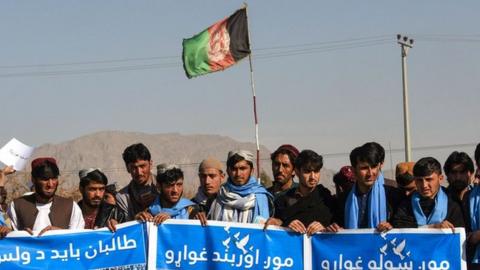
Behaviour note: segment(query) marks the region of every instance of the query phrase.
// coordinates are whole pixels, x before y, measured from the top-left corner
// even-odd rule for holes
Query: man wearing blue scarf
[[[271,205],[273,205],[273,200],[272,196],[264,187],[259,184],[257,179],[253,175],[253,154],[245,150],[238,150],[228,152],[227,167],[228,179],[226,183],[222,185],[216,199],[212,204],[210,211],[208,215],[209,220],[226,221],[244,223],[263,223],[269,218],[270,214]]]
[[[474,159],[477,167],[474,179],[474,183],[477,184],[479,184],[480,182],[480,143],[478,144],[477,145],[474,154]]]
[[[434,157],[426,157],[417,161],[413,169],[415,183],[417,187],[417,191],[404,200],[398,208],[392,220],[392,225],[396,228],[415,228],[419,227],[434,228],[448,228],[452,229],[456,227],[464,227],[464,222],[461,208],[459,204],[450,198],[441,186],[443,179],[442,171],[440,163]]]
[[[136,220],[147,221],[151,221],[158,225],[168,219],[190,219],[195,213],[194,203],[188,199],[182,198],[183,192],[183,182],[184,178],[183,171],[175,165],[166,165],[162,164],[157,167],[158,172],[156,177],[157,187],[161,194],[157,196],[152,204],[145,210],[136,215]]]
[[[339,202],[337,211],[339,224],[335,223],[327,227],[327,231],[335,232],[342,229],[375,228],[382,231],[390,229],[392,227],[388,221],[395,211],[396,207],[403,197],[399,190],[391,186],[386,185],[381,170],[384,154],[378,143],[370,142],[354,149],[350,154],[350,161],[355,173],[356,182],[351,191]]]
[[[466,248],[467,266],[468,269],[480,269],[480,246],[478,245],[480,242],[480,188],[473,185],[474,175],[474,167],[472,159],[464,152],[460,152],[454,151],[447,159],[444,166],[444,170],[449,184],[447,191],[451,198],[460,204],[462,207],[467,235],[467,244]]]

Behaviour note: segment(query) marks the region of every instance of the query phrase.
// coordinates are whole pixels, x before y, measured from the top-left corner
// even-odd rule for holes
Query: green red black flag
[[[217,22],[205,30],[191,38],[183,40],[183,64],[187,77],[190,78],[225,69],[239,61],[250,53],[250,47],[248,35],[248,28],[246,7],[238,10],[230,16],[222,20]]]

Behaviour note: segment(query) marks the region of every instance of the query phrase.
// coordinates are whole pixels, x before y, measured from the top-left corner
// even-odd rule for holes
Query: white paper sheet
[[[24,169],[27,164],[27,162],[33,153],[35,147],[28,146],[13,137],[7,144],[0,149],[0,161],[8,166],[13,166],[16,171],[20,171]]]

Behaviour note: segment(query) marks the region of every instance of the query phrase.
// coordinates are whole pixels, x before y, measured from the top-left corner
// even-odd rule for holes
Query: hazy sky
[[[326,155],[326,167],[334,168],[348,162],[346,155],[352,148],[375,139],[387,148],[398,149],[403,148],[403,121],[400,47],[396,44],[396,33],[406,34],[416,41],[408,57],[408,72],[410,96],[411,136],[413,147],[466,144],[437,151],[423,150],[414,151],[414,159],[427,155],[437,155],[441,160],[449,152],[457,149],[473,153],[472,143],[480,142],[480,126],[475,119],[478,115],[480,60],[479,1],[270,1],[249,1],[249,19],[260,125],[260,142],[272,150],[282,143],[291,143],[302,149],[309,148]],[[108,130],[136,131],[149,133],[216,134],[225,135],[241,141],[254,141],[253,114],[248,62],[244,60],[229,70],[189,80],[184,73],[181,61],[181,42],[235,11],[244,1],[1,1],[0,6],[0,30],[2,43],[0,51],[0,81],[3,119],[0,145],[15,137],[33,146],[64,141],[97,131]],[[402,151],[391,154],[394,163],[403,158]]]

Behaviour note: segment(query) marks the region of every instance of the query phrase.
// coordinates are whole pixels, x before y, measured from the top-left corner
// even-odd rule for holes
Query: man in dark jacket
[[[117,204],[124,213],[127,218],[127,221],[134,220],[136,214],[146,209],[154,200],[158,194],[158,193],[155,183],[155,177],[151,172],[153,161],[152,162],[150,152],[146,146],[141,143],[129,145],[125,150],[122,155],[127,171],[131,176],[132,178],[128,185],[122,188],[116,195]]]
[[[389,221],[402,197],[401,191],[391,186],[385,185],[383,174],[381,170],[384,154],[378,143],[370,142],[354,149],[350,154],[350,160],[355,174],[356,182],[352,189],[343,201],[339,202],[337,209],[337,217],[338,223],[333,224],[326,229],[329,231],[336,232],[344,228],[348,229],[367,228],[375,228],[381,231],[391,229],[392,227]]]
[[[92,229],[104,227],[108,227],[112,230],[114,230],[114,226],[117,222],[121,223],[125,221],[125,217],[119,208],[115,205],[108,204],[104,199],[105,188],[108,183],[108,180],[105,174],[98,169],[90,168],[79,171],[80,180],[79,189],[82,196],[82,200],[78,202],[82,212],[85,222],[85,229]]]
[[[292,145],[288,144],[285,144],[280,146],[277,150],[271,154],[272,168],[273,177],[274,177],[273,185],[269,188],[267,190],[276,198],[288,191],[291,188],[296,188],[298,185],[298,183],[294,182],[295,170],[295,160],[299,153],[298,149]]]
[[[287,192],[279,196],[275,201],[275,211],[274,218],[270,218],[265,225],[282,225],[300,233],[306,233],[310,235],[320,231],[332,223],[334,203],[334,199],[329,190],[319,183],[320,179],[320,171],[323,166],[323,157],[311,150],[303,150],[298,156],[295,161],[295,166],[296,174],[299,179],[299,183],[298,187],[289,189]]]
[[[394,216],[391,223],[396,228],[415,228],[419,227],[436,228],[448,228],[452,229],[456,227],[464,227],[464,222],[462,212],[460,205],[448,197],[447,193],[441,186],[441,182],[443,181],[443,177],[440,163],[435,159],[431,157],[426,157],[417,161],[413,169],[414,179],[418,190],[402,202]]]

